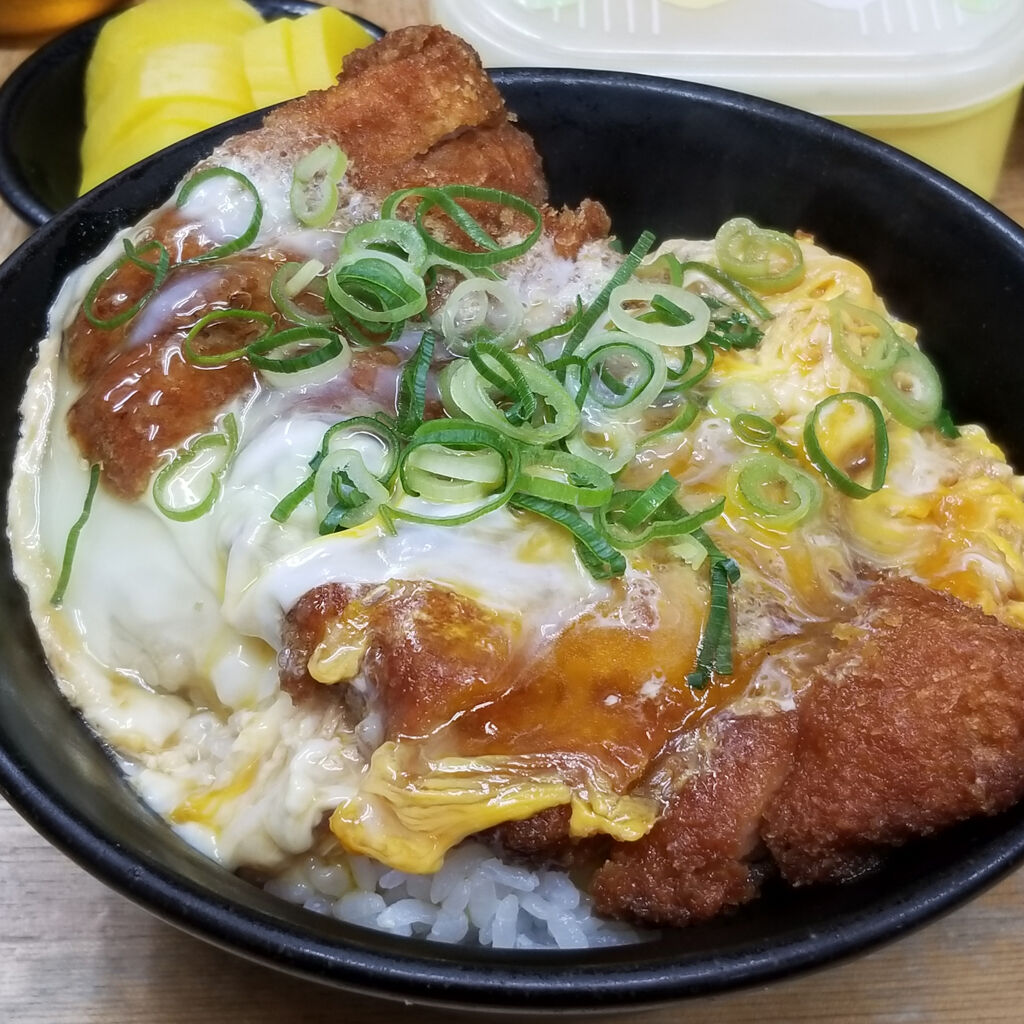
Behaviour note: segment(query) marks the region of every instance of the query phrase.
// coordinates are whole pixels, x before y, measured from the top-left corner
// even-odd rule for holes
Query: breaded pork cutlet
[[[800,702],[795,763],[767,809],[762,834],[785,879],[796,884],[846,880],[875,867],[885,849],[976,815],[1003,811],[1024,796],[1024,631],[1013,629],[951,597],[901,578],[877,584],[865,597],[860,615],[836,631],[840,641]]]
[[[766,716],[752,715],[725,719],[713,729],[710,748],[701,758],[694,775],[675,797],[651,831],[637,842],[615,844],[610,859],[596,871],[591,889],[598,912],[650,923],[679,926],[712,918],[724,909],[752,900],[759,892],[760,872],[751,862],[760,847],[758,830],[766,806],[783,781],[791,760],[795,734],[793,713]]]

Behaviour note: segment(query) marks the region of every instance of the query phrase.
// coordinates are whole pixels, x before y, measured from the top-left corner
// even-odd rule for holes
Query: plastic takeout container
[[[1024,80],[1024,0],[433,0],[433,18],[473,42],[487,66],[548,66],[616,69],[672,77],[725,87],[773,99],[839,120],[910,152],[987,197],[995,190]]]

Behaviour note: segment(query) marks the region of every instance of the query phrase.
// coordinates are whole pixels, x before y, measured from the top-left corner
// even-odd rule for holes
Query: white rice
[[[577,887],[565,871],[546,868],[535,870],[503,862],[481,843],[469,840],[450,852],[441,869],[433,875],[414,875],[390,869],[366,857],[354,856],[331,862],[312,855],[298,861],[265,885],[268,892],[317,913],[328,914],[346,922],[406,937],[424,937],[435,941],[511,949],[574,949],[639,942],[649,935],[621,922],[607,920],[594,915],[591,898]]]

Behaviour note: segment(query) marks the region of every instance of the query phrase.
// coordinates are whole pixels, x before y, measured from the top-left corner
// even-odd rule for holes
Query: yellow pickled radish
[[[243,64],[254,107],[261,108],[298,96],[304,91],[296,82],[291,50],[290,22],[286,19],[279,19],[261,25],[247,32],[241,39]]]
[[[289,23],[292,39],[291,51],[299,93],[328,88],[333,85],[342,68],[344,56],[354,50],[373,43],[373,39],[357,21],[333,7],[325,7],[301,17]]]
[[[139,126],[114,145],[105,147],[99,147],[93,160],[83,166],[83,178],[80,190],[83,194],[109,178],[163,148],[199,132],[209,126],[188,121],[178,120],[165,121],[154,119]]]
[[[148,51],[180,42],[220,42],[235,45],[243,34],[263,23],[259,13],[243,0],[145,0],[108,21],[99,34],[86,73],[86,116],[91,119],[95,107],[115,89],[121,88],[126,69]]]

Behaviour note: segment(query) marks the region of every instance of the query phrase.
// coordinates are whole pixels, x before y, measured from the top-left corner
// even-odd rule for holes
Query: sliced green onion
[[[857,499],[865,498],[881,489],[885,481],[889,457],[888,433],[883,415],[877,404],[867,396],[853,391],[830,396],[818,403],[806,420],[803,434],[804,444],[809,459],[831,484],[847,496]],[[869,413],[873,426],[872,477],[870,485],[860,484],[832,461],[826,453],[818,432],[822,416],[844,404],[858,405]]]
[[[399,219],[376,219],[365,222],[350,229],[344,239],[342,253],[349,254],[362,250],[392,251],[396,248],[400,250],[412,271],[421,276],[425,273],[430,262],[430,254],[421,234],[413,224]]]
[[[667,370],[664,357],[659,347],[652,341],[615,332],[597,332],[586,336],[569,359],[573,363],[565,368],[565,387],[574,396],[579,407],[595,406],[614,411],[618,417],[624,418],[645,411],[663,390],[667,380]],[[611,361],[620,364],[624,362],[631,368],[620,378],[612,372]]]
[[[664,281],[675,287],[682,287],[684,282],[683,273],[683,266],[675,255],[670,252],[664,252],[650,262],[637,267],[636,277],[645,281],[651,280]]]
[[[305,326],[330,326],[335,320],[328,310],[321,314],[311,312],[297,303],[296,296],[304,291],[310,291],[322,300],[326,291],[326,281],[316,276],[323,270],[323,265],[317,260],[311,260],[304,264],[296,262],[287,262],[278,269],[271,283],[270,291],[272,300],[279,311],[289,322]]]
[[[608,472],[591,461],[567,452],[538,448],[528,448],[523,451],[522,471],[516,486],[518,492],[565,504],[588,508],[601,506],[610,500],[615,484]]]
[[[687,683],[695,690],[703,689],[710,681],[714,673],[728,675],[732,673],[732,632],[729,592],[730,579],[727,564],[732,559],[718,558],[712,555],[710,561],[710,576],[711,590],[708,616],[704,626],[696,655],[696,669],[687,676]]]
[[[854,372],[871,379],[893,367],[899,357],[903,343],[888,320],[875,312],[855,305],[842,298],[836,298],[829,303],[831,332],[833,350],[842,363]]]
[[[455,287],[444,304],[441,315],[441,328],[447,347],[455,355],[466,355],[473,343],[481,339],[503,348],[510,348],[519,340],[525,313],[522,303],[509,286],[504,281],[492,281],[479,278],[468,278]],[[492,307],[490,299],[495,299],[496,307]]]
[[[81,533],[91,514],[92,506],[99,481],[101,468],[100,463],[91,465],[89,482],[81,514],[71,527],[67,537],[58,581],[50,598],[50,604],[57,609],[62,605],[70,579],[75,555]]]
[[[442,400],[450,414],[459,414],[499,430],[508,436],[527,443],[545,445],[565,437],[573,431],[579,422],[580,414],[572,398],[551,372],[527,357],[511,353],[502,354],[520,372],[536,402],[536,413],[530,422],[512,423],[516,419],[523,400],[516,400],[511,417],[495,402],[495,393],[504,395],[504,389],[497,388],[479,372],[471,359],[457,360],[446,367],[441,376]]]
[[[315,508],[320,522],[318,532],[322,535],[338,532],[360,525],[371,519],[389,498],[389,491],[366,466],[359,451],[351,448],[342,448],[331,452],[322,460],[314,476],[313,493]]]
[[[697,295],[682,288],[631,281],[615,287],[608,297],[608,315],[616,327],[630,335],[644,339],[665,347],[680,347],[695,344],[703,338],[710,324],[710,311],[706,303]],[[625,308],[625,303],[634,302],[649,304],[660,299],[663,309],[670,302],[676,323],[643,322]],[[680,313],[690,318],[680,323]]]
[[[571,355],[582,342],[584,338],[606,312],[611,294],[615,289],[629,280],[654,243],[655,237],[651,231],[644,231],[618,268],[574,326],[565,347],[563,355]]]
[[[753,413],[759,417],[771,421],[781,414],[779,403],[765,387],[753,380],[739,378],[727,381],[711,392],[708,398],[708,406],[714,414],[730,421],[743,412]]]
[[[400,377],[397,398],[397,429],[400,434],[407,436],[411,435],[424,419],[426,386],[436,344],[437,336],[436,332],[427,330],[423,335],[415,351],[404,366]]]
[[[425,285],[421,277],[414,272],[407,261],[387,252],[369,249],[342,254],[327,278],[328,287],[331,298],[352,317],[364,324],[386,325],[405,320],[423,311],[427,304]]]
[[[400,190],[385,199],[381,209],[381,218],[391,218],[406,199],[415,198],[420,200],[415,213],[415,221],[429,249],[443,259],[467,268],[484,268],[519,257],[529,250],[540,236],[543,221],[539,210],[525,200],[508,192],[486,187],[467,185],[447,185],[439,188],[427,187]],[[521,241],[502,247],[458,201],[459,199],[493,204],[512,210],[527,217],[532,223],[531,230]],[[428,232],[423,219],[434,208],[440,209],[469,239],[483,251],[473,252],[457,249],[442,242]]]
[[[713,312],[710,326],[706,339],[724,350],[737,349],[748,349],[756,347],[763,338],[763,332],[752,323],[746,314],[739,310],[728,306],[721,306],[722,312]],[[714,306],[709,295],[707,300],[712,307]]]
[[[666,474],[646,491],[624,490],[616,492],[608,504],[595,512],[595,526],[618,548],[627,549],[638,548],[654,540],[673,538],[694,533],[704,525],[721,515],[725,507],[725,498],[720,498],[705,508],[696,512],[687,512],[673,497],[674,491],[666,495],[668,484],[666,476],[676,488],[678,482]],[[636,525],[626,525],[624,518],[631,512],[630,522]]]
[[[719,268],[707,263],[699,261],[687,261],[681,268],[682,279],[680,286],[685,285],[685,275],[689,272],[693,272],[703,275],[716,283],[735,298],[744,304],[763,322],[774,318],[771,312],[764,306],[754,293],[740,282]]]
[[[686,432],[700,413],[700,407],[694,402],[687,398],[683,402],[676,415],[662,427],[646,434],[640,439],[640,443],[645,445],[657,439],[674,434]]]
[[[274,326],[274,320],[271,315],[258,311],[244,309],[231,308],[220,310],[216,310],[203,316],[189,331],[182,344],[182,351],[187,362],[200,367],[218,367],[249,355],[249,344],[224,353],[203,354],[196,351],[194,345],[195,340],[209,325],[223,321],[236,319],[247,320],[264,326],[268,330],[259,337],[264,339]]]
[[[715,356],[711,343],[705,338],[693,346],[688,346],[682,350],[682,363],[678,369],[667,364],[667,388],[673,391],[687,390],[695,386],[706,378],[710,373],[713,367]],[[689,372],[694,360],[693,356],[694,352],[700,352],[702,357],[702,363],[695,371]]]
[[[290,202],[292,213],[300,223],[308,227],[321,228],[329,224],[338,207],[339,198],[337,186],[344,176],[348,163],[347,156],[334,141],[327,141],[306,154],[295,165],[290,193]]]
[[[735,218],[722,225],[715,238],[716,256],[723,271],[739,281],[763,293],[774,293],[790,289],[803,279],[805,272],[802,250],[794,238],[781,232],[760,228],[747,218]]]
[[[943,396],[941,380],[934,366],[924,353],[903,341],[897,360],[882,374],[876,375],[872,380],[873,389],[894,418],[899,422],[913,429],[920,429],[935,422],[942,409]]]
[[[175,204],[179,209],[183,207],[198,187],[216,177],[227,177],[237,182],[253,199],[253,211],[251,219],[245,230],[238,237],[216,246],[212,249],[182,262],[179,266],[201,263],[219,259],[248,247],[257,237],[262,223],[263,205],[256,187],[245,175],[226,167],[212,167],[197,173],[187,180],[180,190]]]
[[[821,489],[817,481],[808,473],[773,455],[760,453],[749,456],[732,465],[727,480],[728,494],[740,512],[752,518],[762,526],[779,531],[789,531],[815,513],[821,504]]]
[[[507,420],[514,425],[529,422],[536,413],[538,402],[518,363],[511,355],[491,342],[479,341],[469,351],[469,357],[478,373],[499,392],[513,401],[513,405],[505,414]]]
[[[934,426],[942,436],[951,439],[956,439],[960,437],[961,433],[948,410],[942,409],[935,421]]]
[[[248,346],[247,353],[250,363],[260,371],[263,378],[274,387],[295,387],[319,384],[333,379],[347,367],[351,360],[351,350],[345,338],[325,327],[313,325],[296,327],[268,334]]]
[[[498,452],[490,449],[466,450],[452,449],[440,444],[422,445],[412,452],[403,467],[403,485],[407,494],[434,502],[456,503],[481,500],[504,484],[505,461]]]
[[[223,429],[199,436],[184,446],[156,476],[152,486],[153,501],[163,516],[178,522],[194,521],[209,512],[219,498],[222,488],[222,478],[237,448],[238,440],[237,423],[233,414],[229,413],[222,420]],[[208,476],[209,482],[205,492],[197,498],[194,486],[197,474],[200,478]]]
[[[581,320],[584,314],[584,309],[581,298],[576,296],[576,308],[573,314],[565,321],[530,336],[526,340],[527,346],[536,353],[542,343],[551,339],[571,332]]]
[[[564,527],[574,536],[578,553],[585,566],[597,580],[622,575],[626,568],[626,559],[572,507],[530,494],[515,493],[509,501],[510,506],[540,515]]]
[[[615,474],[625,467],[636,455],[637,445],[630,425],[613,421],[603,424],[600,429],[611,443],[601,444],[596,437],[597,429],[585,430],[582,426],[569,435],[565,440],[565,447],[571,453],[595,464],[611,474]]]
[[[439,515],[391,503],[387,507],[390,516],[415,522],[449,526],[462,525],[504,505],[513,493],[522,466],[519,446],[509,441],[500,431],[486,425],[459,419],[440,419],[421,423],[410,439],[398,463],[398,478],[406,493],[415,494],[416,483],[422,484],[422,479],[412,472],[417,466],[417,451],[428,446],[438,446],[446,452],[457,451],[473,452],[488,451],[496,453],[500,457],[502,468],[501,477],[472,509],[448,515]],[[425,471],[421,461],[418,469]]]
[[[338,450],[353,450],[358,453],[363,463],[383,485],[392,478],[397,466],[400,449],[400,440],[390,425],[376,417],[356,416],[336,423],[325,432],[318,450],[310,461],[311,474],[280,501],[271,513],[271,518],[280,523],[286,522],[302,501],[313,493],[316,472],[331,453]]]
[[[169,270],[170,258],[167,248],[160,241],[152,240],[136,248],[130,241],[125,238],[124,243],[125,254],[112,263],[99,274],[88,290],[82,308],[88,322],[99,329],[112,330],[128,322],[143,308],[158,290],[166,278]],[[102,288],[128,262],[154,275],[151,287],[134,304],[109,318],[99,318],[95,312],[95,303]],[[142,258],[145,252],[157,251],[157,259],[155,263]]]

